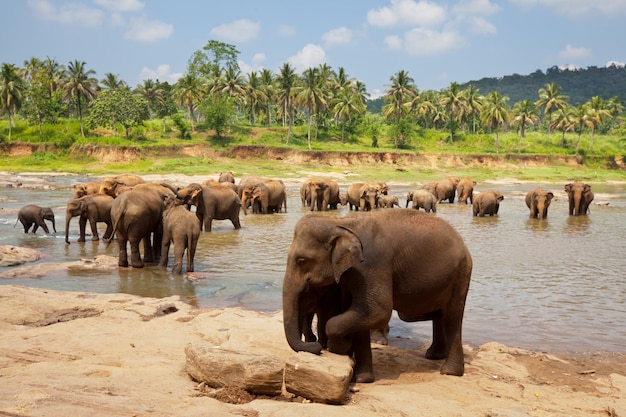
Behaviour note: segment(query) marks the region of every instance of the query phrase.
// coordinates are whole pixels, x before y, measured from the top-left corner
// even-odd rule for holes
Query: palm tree
[[[200,77],[191,73],[187,73],[176,82],[173,91],[173,97],[182,105],[187,105],[188,115],[191,122],[192,132],[195,132],[194,119],[194,106],[203,99],[204,91],[204,86]]]
[[[271,70],[267,69],[263,69],[260,75],[260,88],[262,89],[265,99],[265,104],[267,116],[267,125],[270,126],[272,122],[272,105],[274,101],[276,93],[276,87],[275,78]]]
[[[556,111],[551,124],[550,128],[556,130],[561,130],[562,134],[561,146],[564,147],[565,145],[565,133],[574,129],[574,124],[572,121],[572,112],[568,105],[564,108],[562,108]]]
[[[539,98],[535,103],[538,108],[543,108],[544,114],[548,113],[548,141],[549,141],[551,121],[552,121],[552,112],[566,107],[569,97],[561,94],[561,88],[555,83],[549,83],[538,91]]]
[[[245,85],[245,95],[251,124],[255,125],[256,115],[267,100],[267,98],[261,84],[261,80],[257,72],[254,71],[248,74],[248,79]]]
[[[283,126],[284,126],[286,119],[288,124],[288,133],[286,142],[288,144],[291,136],[294,114],[294,89],[297,85],[299,79],[293,66],[288,63],[284,63],[277,78],[279,99],[282,107],[283,121]]]
[[[453,140],[456,123],[460,123],[464,116],[467,105],[466,100],[465,92],[458,83],[452,82],[449,87],[443,90],[440,100],[440,103],[444,108],[447,114],[450,131],[450,135],[449,137],[451,141]]]
[[[3,63],[0,72],[0,109],[5,110],[8,116],[8,139],[11,140],[12,128],[12,121],[13,117],[21,107],[23,97],[25,90],[25,83],[17,67],[13,64]]]
[[[611,118],[611,114],[607,107],[606,102],[602,98],[598,96],[593,96],[587,103],[588,108],[589,112],[588,124],[591,129],[591,148],[593,149],[594,140],[595,134],[597,127],[603,124],[605,120]]]
[[[499,142],[498,127],[508,122],[510,117],[508,111],[507,100],[508,102],[508,97],[499,95],[501,94],[495,91],[489,93],[484,103],[483,111],[481,113],[481,120],[485,126],[495,129],[496,139],[496,153],[499,153]]]
[[[390,78],[391,83],[384,96],[384,101],[388,103],[382,109],[383,114],[386,119],[393,119],[399,129],[400,121],[410,109],[410,104],[414,97],[418,95],[418,90],[413,79],[409,76],[408,71],[400,70]],[[394,139],[395,147],[398,148],[398,134],[396,134]]]
[[[145,99],[148,105],[148,110],[151,117],[152,117],[154,107],[164,104],[163,90],[158,82],[151,79],[143,80],[143,84],[138,86],[135,90],[135,93]]]
[[[67,68],[63,85],[64,94],[67,99],[76,99],[80,122],[81,134],[84,138],[84,132],[82,114],[83,99],[88,103],[95,98],[97,89],[97,81],[93,76],[96,71],[89,69],[88,71],[85,67],[86,63],[81,61],[76,60],[69,63]]]
[[[100,81],[104,89],[113,90],[119,88],[127,88],[127,84],[119,78],[119,74],[114,74],[109,72],[105,74],[105,78]]]
[[[476,132],[476,121],[479,117],[482,109],[482,103],[484,98],[479,93],[479,89],[474,86],[471,83],[465,91],[465,98],[466,110],[464,114],[467,118],[471,118],[472,122],[472,133],[475,134]]]
[[[62,84],[62,80],[65,73],[65,68],[61,65],[54,59],[47,57],[42,64],[45,71],[50,84],[49,86],[50,90],[50,97],[58,90],[60,85]]]
[[[525,138],[525,130],[527,125],[531,125],[539,120],[537,109],[533,102],[527,99],[521,101],[516,103],[513,108],[513,117],[511,121],[511,125],[519,125],[520,133],[520,140],[518,149],[518,153],[521,153],[521,147],[522,139]]]
[[[28,81],[32,79],[37,71],[41,68],[43,64],[42,61],[35,57],[32,57],[28,60],[24,60],[24,66],[21,71],[21,74],[24,80]]]
[[[318,68],[308,68],[303,73],[301,78],[302,82],[301,86],[297,87],[295,99],[297,103],[304,107],[307,112],[307,122],[308,126],[307,133],[308,148],[311,149],[311,127],[313,114],[321,107],[326,106],[325,98],[319,81],[320,71]]]
[[[592,127],[593,122],[589,121],[592,116],[592,112],[590,112],[589,106],[586,102],[585,104],[581,104],[571,110],[571,116],[570,114],[572,124],[578,132],[578,138],[575,153],[578,154],[580,146],[582,132],[585,126]]]
[[[245,84],[243,76],[238,67],[232,66],[228,66],[221,76],[216,80],[216,84],[213,88],[213,94],[227,94],[230,98],[234,98],[239,103],[243,102],[246,92],[244,84]]]
[[[350,85],[345,85],[339,92],[333,100],[332,107],[335,119],[339,121],[342,127],[341,132],[341,140],[344,141],[344,138],[346,121],[351,121],[353,114],[364,114],[366,110],[366,104],[359,92]]]

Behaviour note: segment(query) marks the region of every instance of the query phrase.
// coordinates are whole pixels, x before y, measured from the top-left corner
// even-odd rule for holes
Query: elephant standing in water
[[[79,237],[78,242],[85,242],[86,226],[88,220],[89,222],[92,234],[92,241],[98,241],[99,237],[97,227],[98,222],[106,223],[107,227],[103,238],[106,240],[110,238],[112,234],[113,228],[111,217],[111,208],[113,204],[114,198],[108,195],[100,194],[89,194],[81,197],[68,200],[66,207],[65,236],[65,240],[69,245],[69,229],[70,221],[73,217],[80,216],[79,223]]]
[[[303,218],[296,224],[293,241],[288,252],[286,270],[283,282],[283,316],[286,339],[293,350],[319,354],[323,348],[319,342],[307,342],[302,340],[303,309],[301,303],[312,288],[323,288],[330,285],[339,285],[341,292],[341,313],[329,318],[325,327],[329,350],[334,353],[355,355],[354,379],[358,382],[370,382],[374,380],[370,335],[370,329],[384,329],[395,309],[402,320],[410,322],[433,320],[433,341],[426,353],[428,359],[444,359],[441,369],[441,374],[464,375],[464,361],[462,343],[462,320],[472,272],[472,258],[460,234],[447,222],[435,216],[408,209],[376,211],[364,216],[337,218],[310,215]]]
[[[167,268],[170,244],[174,242],[174,263],[172,269],[172,274],[182,274],[183,255],[187,250],[187,272],[194,272],[194,259],[198,241],[201,232],[200,227],[200,221],[196,215],[188,210],[186,206],[182,205],[182,201],[176,198],[166,197],[164,204],[163,219],[163,232],[161,256],[159,265],[163,268]]]
[[[577,216],[580,215],[586,215],[592,200],[594,199],[594,195],[589,184],[578,182],[569,183],[564,186],[564,191],[567,193],[569,201],[569,215]]]
[[[36,233],[36,232],[40,226],[46,234],[49,234],[49,229],[45,222],[46,219],[51,222],[53,230],[56,234],[55,221],[55,216],[53,210],[47,207],[42,207],[35,205],[26,205],[19,210],[17,220],[14,226],[14,228],[18,221],[21,222],[24,228],[24,233],[28,233],[30,228],[34,223],[32,233]]]
[[[457,198],[458,203],[463,204],[467,204],[468,199],[471,205],[473,202],[473,193],[476,182],[468,177],[464,177],[457,185],[456,188],[458,195],[458,200]]]
[[[487,216],[494,216],[498,214],[500,202],[505,198],[500,192],[492,190],[486,190],[488,191],[483,191],[476,195],[473,200],[473,215],[482,217]]]
[[[429,212],[436,213],[437,209],[437,198],[432,192],[425,189],[418,189],[420,190],[409,191],[407,194],[406,208],[410,204],[408,203],[412,202],[412,208],[418,210],[421,208],[426,212],[429,213]]]
[[[537,188],[528,192],[525,198],[526,204],[530,210],[530,218],[536,218],[543,219],[547,218],[548,212],[548,208],[554,196],[552,192],[545,190],[541,188]]]
[[[235,229],[241,229],[239,214],[241,206],[241,200],[235,191],[229,185],[223,185],[203,186],[197,183],[192,183],[177,192],[177,196],[188,206],[192,205],[196,206],[196,215],[200,222],[201,231],[203,227],[207,232],[211,232],[213,220],[230,220]]]

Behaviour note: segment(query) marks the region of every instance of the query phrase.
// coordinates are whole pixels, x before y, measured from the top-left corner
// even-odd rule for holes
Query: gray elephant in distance
[[[283,287],[283,319],[286,338],[292,350],[320,354],[322,347],[321,343],[302,341],[303,309],[300,304],[310,289],[339,284],[342,296],[341,313],[329,318],[325,327],[329,351],[340,354],[352,354],[355,360],[354,379],[358,382],[372,382],[374,378],[370,334],[370,329],[385,329],[393,310],[397,311],[400,319],[410,322],[433,320],[433,341],[426,354],[428,359],[443,359],[441,374],[464,375],[464,363],[461,330],[466,298],[469,288],[472,270],[472,258],[459,233],[447,222],[435,216],[408,209],[374,211],[365,216],[334,218],[309,214],[297,223],[288,255]]]
[[[139,176],[131,174],[124,174],[115,176],[112,177],[108,177],[102,180],[101,185],[99,191],[100,194],[105,194],[109,195],[114,198],[119,194],[118,187],[131,187],[145,182],[143,178]]]
[[[465,177],[459,181],[456,187],[457,192],[458,196],[457,202],[461,204],[467,204],[468,199],[471,205],[473,202],[473,195],[474,187],[477,182],[468,177]]]
[[[182,268],[184,253],[187,252],[187,272],[193,272],[195,254],[201,231],[200,228],[200,221],[196,215],[187,209],[180,199],[173,197],[167,197],[164,202],[163,221],[163,231],[161,255],[160,259],[159,266],[163,268],[167,268],[170,244],[174,242],[174,261],[172,269],[173,274],[182,274]]]
[[[28,233],[30,227],[34,225],[32,233],[36,233],[36,232],[40,226],[46,234],[49,234],[49,229],[45,222],[46,220],[51,222],[53,230],[56,234],[55,221],[55,216],[53,210],[48,207],[42,207],[35,205],[26,205],[19,210],[17,219],[14,228],[18,221],[21,222],[24,228],[24,233]]]
[[[378,202],[379,208],[393,208],[395,204],[395,206],[400,207],[399,202],[398,196],[382,195],[379,198]]]
[[[378,207],[378,199],[381,194],[379,184],[374,182],[362,183],[364,182],[357,182],[348,186],[346,196],[347,194],[347,201],[351,210],[353,207],[356,211],[360,209],[364,211],[372,210]]]
[[[594,198],[594,194],[591,189],[591,185],[581,182],[576,182],[572,183],[569,183],[564,186],[564,191],[567,193],[569,202],[569,216],[587,215],[589,207]]]
[[[230,220],[235,229],[241,229],[239,214],[241,207],[241,200],[237,194],[230,186],[226,185],[203,186],[197,183],[192,183],[177,192],[177,196],[188,206],[192,205],[196,206],[196,214],[201,224],[201,231],[203,226],[207,232],[211,232],[213,220]]]
[[[482,217],[487,216],[494,216],[498,214],[500,202],[503,201],[504,197],[500,192],[492,190],[486,190],[488,191],[483,191],[478,194],[474,196],[473,207],[473,215]]]
[[[74,217],[79,216],[79,237],[78,242],[85,242],[86,238],[86,228],[87,222],[89,222],[92,234],[92,241],[99,241],[99,236],[97,226],[97,222],[104,222],[107,226],[103,239],[107,240],[112,236],[113,228],[111,217],[111,208],[113,204],[114,198],[105,194],[89,194],[81,197],[68,200],[66,207],[65,234],[65,240],[69,245],[69,232],[70,220]]]
[[[543,219],[547,218],[548,213],[548,209],[554,196],[555,195],[551,192],[541,188],[537,188],[528,192],[525,198],[526,204],[530,210],[530,218],[534,218]]]

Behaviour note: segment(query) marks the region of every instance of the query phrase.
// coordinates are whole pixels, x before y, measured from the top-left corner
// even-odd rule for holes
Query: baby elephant
[[[18,221],[21,222],[24,227],[24,233],[28,233],[30,228],[34,223],[34,227],[31,233],[35,233],[40,226],[46,234],[49,234],[49,230],[44,220],[51,221],[54,232],[56,233],[55,222],[55,216],[51,208],[46,208],[35,205],[28,205],[21,208],[18,213]],[[17,225],[17,220],[15,225]]]
[[[498,214],[499,206],[500,202],[505,198],[499,191],[488,190],[479,193],[478,195],[474,196],[473,203],[473,216],[494,216]]]
[[[412,208],[417,210],[424,209],[428,213],[436,213],[437,209],[437,198],[432,192],[425,189],[418,189],[420,190],[410,191],[407,194],[407,201],[406,203],[408,208],[409,203],[412,202]]]
[[[554,196],[555,195],[551,192],[541,188],[537,188],[528,192],[525,199],[526,204],[530,210],[530,218],[536,218],[543,219],[547,218],[548,212],[548,208]]]
[[[194,261],[195,253],[200,234],[200,221],[197,216],[182,205],[182,201],[171,197],[166,197],[163,215],[163,230],[162,245],[160,261],[160,267],[165,268],[167,267],[170,244],[174,242],[174,251],[175,255],[172,270],[172,274],[182,274],[182,265],[184,252],[187,250],[187,272],[194,272]]]
[[[392,208],[395,206],[393,205],[400,207],[398,197],[394,196],[385,195],[381,195],[379,198],[378,205],[379,203],[379,208]]]

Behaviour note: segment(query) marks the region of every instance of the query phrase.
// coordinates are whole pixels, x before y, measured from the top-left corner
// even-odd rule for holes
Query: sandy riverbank
[[[165,299],[153,299],[121,294],[70,293],[3,285],[0,290],[0,415],[61,417],[85,415],[96,416],[312,416],[466,416],[626,416],[626,356],[622,354],[601,354],[573,357],[560,357],[512,348],[493,342],[474,349],[466,347],[466,375],[460,378],[439,375],[439,364],[423,359],[423,347],[409,349],[392,344],[373,348],[377,382],[355,385],[342,406],[306,403],[285,399],[256,399],[243,404],[229,404],[208,396],[186,373],[184,347],[189,343],[205,343],[214,346],[288,358],[292,354],[284,338],[281,313],[266,314],[238,309],[197,310],[173,297]]]

